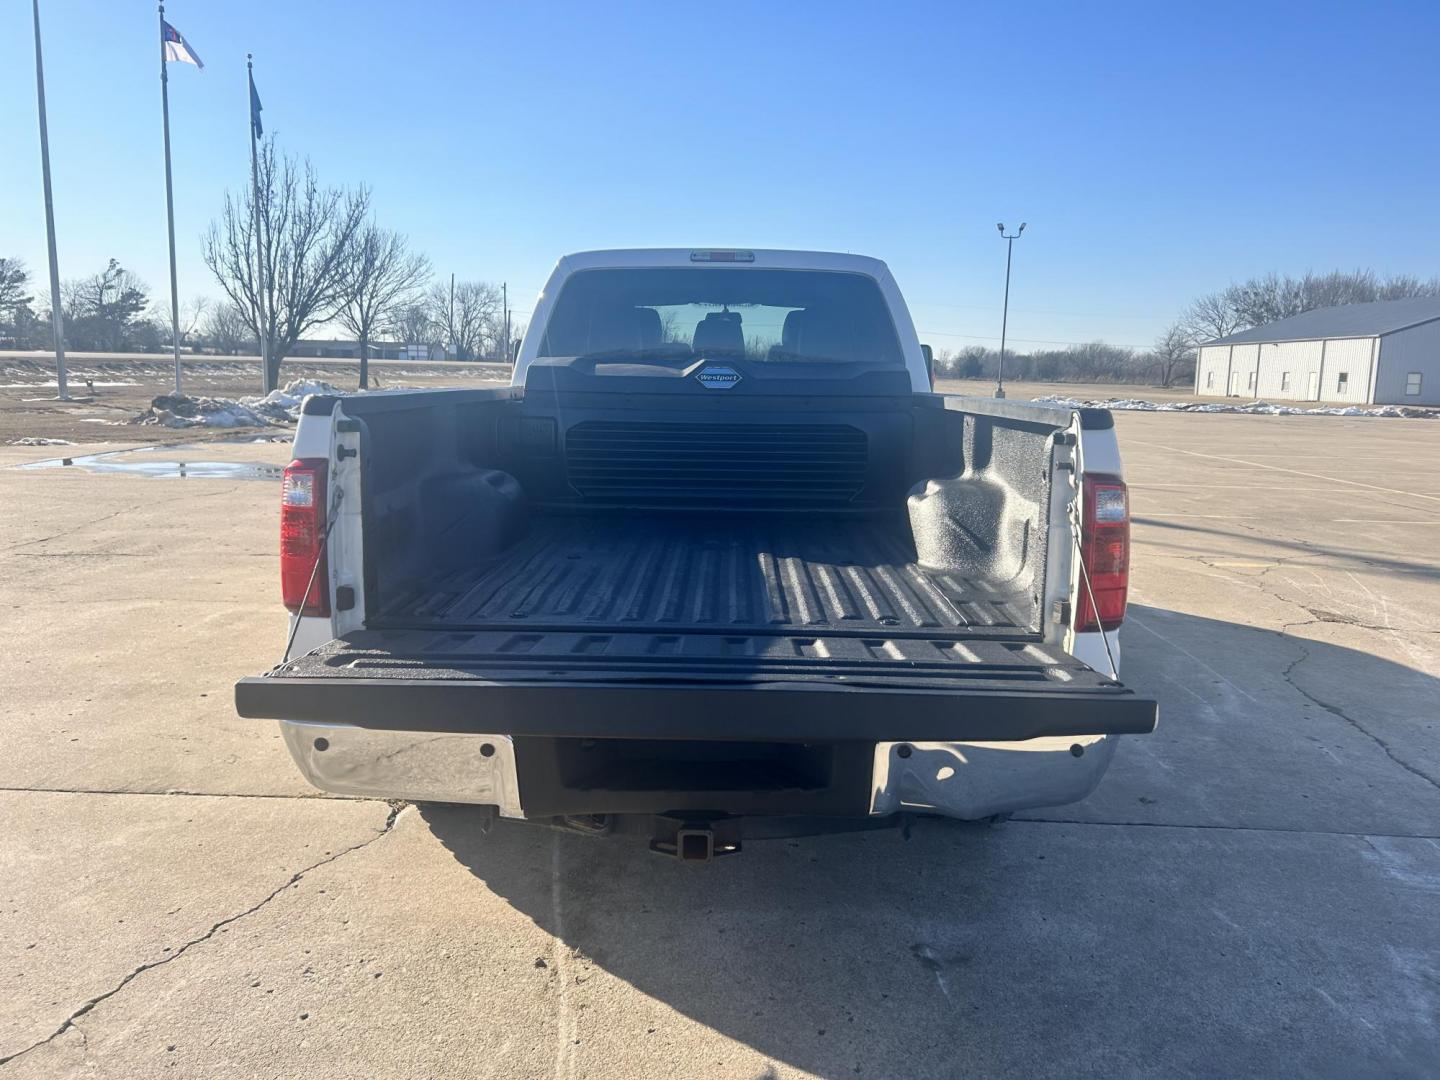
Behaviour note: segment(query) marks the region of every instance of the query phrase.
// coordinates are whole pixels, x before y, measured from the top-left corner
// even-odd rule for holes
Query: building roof
[[[1404,299],[1353,304],[1317,309],[1210,341],[1206,345],[1223,345],[1260,342],[1264,343],[1332,338],[1359,338],[1379,336],[1440,319],[1440,297],[1418,297]]]

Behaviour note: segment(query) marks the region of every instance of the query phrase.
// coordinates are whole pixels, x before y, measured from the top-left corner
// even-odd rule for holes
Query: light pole
[[[1006,334],[1008,326],[1008,300],[1013,249],[1013,241],[1022,235],[1027,225],[1023,221],[1016,234],[1006,234],[1004,223],[997,223],[997,229],[1007,241],[1007,258],[1004,299],[1002,318],[1002,333],[997,371],[997,384],[995,396],[998,400],[1006,397],[1003,384],[1003,367],[1005,355]]]
[[[38,114],[47,238],[47,244],[51,297],[52,328],[57,371],[58,400],[69,401],[64,344],[63,311],[61,302],[48,141],[48,136],[38,0],[33,0],[32,7],[34,26]]]

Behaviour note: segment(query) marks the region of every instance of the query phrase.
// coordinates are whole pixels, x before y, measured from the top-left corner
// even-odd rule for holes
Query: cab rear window
[[[730,358],[765,363],[837,363],[904,367],[903,354],[887,305],[876,281],[866,275],[842,272],[768,269],[675,268],[601,269],[576,272],[564,284],[539,347],[539,356],[688,357]]]

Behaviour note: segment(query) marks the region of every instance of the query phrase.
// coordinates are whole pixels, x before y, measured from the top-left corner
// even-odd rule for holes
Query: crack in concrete
[[[1305,552],[1286,555],[1234,552],[1222,559],[1212,554],[1184,554],[1162,551],[1152,552],[1153,557],[1199,562],[1213,569],[1229,571],[1225,563],[1238,558],[1249,558],[1274,564],[1261,569],[1256,578],[1282,568],[1297,566],[1313,569],[1304,560],[1328,560],[1333,563],[1349,563],[1390,574],[1419,574],[1430,575],[1435,572],[1431,566],[1408,563],[1398,563],[1393,559],[1368,556],[1363,553],[1322,548],[1314,542],[1298,536],[1286,536],[1266,531],[1242,522],[1234,522],[1235,527],[1246,531],[1261,544],[1280,544],[1311,549]],[[1248,575],[1235,575],[1244,581]],[[1322,564],[1319,568],[1335,568]]]
[[[80,1031],[83,1040],[84,1033],[76,1024],[77,1020],[120,992],[142,974],[170,963],[192,948],[211,939],[221,930],[256,913],[312,872],[349,854],[367,847],[383,838],[391,832],[404,804],[392,804],[382,828],[372,837],[330,855],[292,874],[288,880],[250,907],[216,922],[203,934],[186,942],[162,958],[141,965],[125,976],[112,988],[89,999],[67,1017],[53,1033],[29,1046],[6,1056],[0,1056],[1,1067],[40,1047],[50,1043],[72,1029]]]
[[[1435,629],[1370,623],[1346,614],[1315,607],[1284,594],[1279,588],[1271,587],[1260,579],[1277,570],[1289,568],[1303,559],[1311,559],[1325,556],[1309,555],[1282,556],[1269,559],[1275,564],[1264,568],[1254,575],[1235,574],[1220,560],[1213,556],[1199,555],[1171,555],[1167,557],[1183,561],[1192,561],[1227,574],[1227,578],[1244,583],[1280,602],[1299,608],[1312,617],[1308,620],[1283,623],[1281,633],[1285,632],[1292,627],[1325,623],[1347,625],[1376,632],[1392,634],[1440,635],[1440,629]]]
[[[1290,631],[1297,627],[1321,624],[1340,624],[1392,635],[1400,645],[1400,634],[1440,634],[1440,630],[1418,629],[1368,623],[1350,616],[1315,607],[1286,595],[1278,588],[1263,580],[1265,576],[1300,560],[1315,558],[1316,554],[1272,557],[1273,564],[1252,575],[1227,574],[1227,578],[1244,583],[1277,601],[1299,609],[1309,615],[1309,619],[1287,621],[1273,633],[1294,643],[1301,653],[1281,673],[1282,679],[1305,699],[1346,723],[1371,740],[1398,766],[1440,790],[1440,780],[1402,759],[1386,741],[1336,705],[1308,691],[1297,682],[1294,671],[1312,655],[1302,640],[1293,636]],[[1215,570],[1228,570],[1214,556],[1198,555],[1183,555],[1170,557],[1199,563]],[[1302,539],[1296,539],[1296,543],[1309,544]]]
[[[1342,720],[1376,743],[1393,762],[1405,770],[1440,790],[1440,780],[1401,759],[1387,742],[1337,706],[1304,689],[1294,678],[1296,668],[1310,658],[1310,652],[1300,640],[1289,636],[1287,631],[1291,623],[1278,632],[1293,642],[1300,651],[1300,655],[1285,668],[1281,675],[1288,684],[1305,698],[1334,716]]]
[[[139,558],[159,558],[164,557],[162,553],[110,552],[32,552],[19,551],[10,553],[17,557],[36,558],[85,558],[89,559],[134,557]]]
[[[146,501],[132,506],[124,507],[114,512],[92,520],[80,523],[71,528],[59,533],[29,541],[24,541],[6,548],[0,553],[7,554],[18,552],[21,548],[29,547],[62,538],[80,530],[111,520],[124,514],[143,509],[154,504]]]
[[[1399,626],[1392,623],[1382,624],[1370,623],[1351,615],[1311,606],[1303,601],[1292,599],[1282,594],[1279,588],[1267,588],[1267,584],[1258,580],[1275,570],[1284,568],[1279,565],[1266,568],[1256,575],[1255,584],[1258,589],[1277,600],[1301,608],[1313,617],[1306,623],[1286,623],[1286,627],[1319,623],[1327,623],[1352,626],[1378,632],[1392,634],[1440,634],[1440,629]],[[1383,598],[1379,602],[1386,607],[1384,614],[1389,619],[1388,605]],[[1368,595],[1375,596],[1369,589],[1364,589]],[[1372,604],[1372,612],[1380,610]],[[1351,573],[1350,578],[1359,583]]]
[[[20,553],[22,549],[60,539],[128,513],[194,498],[214,497],[229,494],[240,489],[234,485],[218,491],[197,493],[191,492],[171,498],[148,500],[131,506],[127,506],[98,518],[80,523],[57,534],[15,544],[0,550],[0,554],[9,554]]]
[[[1374,631],[1388,633],[1421,634],[1440,635],[1440,629],[1425,629],[1400,627],[1368,623],[1342,614],[1319,609],[1310,608],[1305,605],[1299,604],[1312,614],[1314,618],[1303,623],[1287,624],[1291,625],[1308,625],[1319,623],[1341,624]]]
[[[1309,556],[1292,556],[1277,559],[1275,565],[1264,569],[1258,574],[1242,580],[1249,580],[1256,589],[1278,601],[1300,609],[1310,615],[1310,619],[1285,622],[1275,633],[1295,644],[1301,654],[1280,673],[1283,680],[1306,699],[1346,723],[1371,740],[1397,765],[1440,790],[1440,781],[1423,770],[1403,760],[1385,740],[1336,705],[1321,698],[1307,690],[1296,681],[1295,670],[1310,657],[1311,653],[1302,640],[1295,637],[1289,632],[1296,627],[1320,624],[1342,624],[1393,635],[1408,634],[1434,634],[1440,631],[1420,630],[1366,623],[1352,617],[1311,606],[1305,602],[1282,595],[1281,591],[1260,579],[1291,561]],[[1195,559],[1216,570],[1221,568],[1208,563],[1202,555]]]

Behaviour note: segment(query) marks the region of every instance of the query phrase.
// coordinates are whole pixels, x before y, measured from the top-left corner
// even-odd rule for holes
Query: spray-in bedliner
[[[809,630],[868,633],[956,633],[1015,638],[1033,634],[1034,598],[1002,585],[918,565],[913,547],[897,521],[759,516],[735,520],[635,516],[539,517],[521,541],[495,558],[426,581],[383,602],[368,626],[672,628],[688,632],[744,630],[785,634]]]

